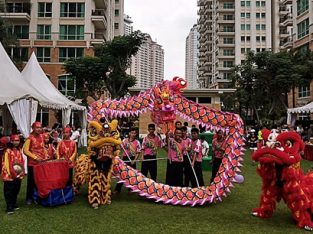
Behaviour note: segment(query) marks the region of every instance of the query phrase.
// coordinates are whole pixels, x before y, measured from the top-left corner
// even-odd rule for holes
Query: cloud
[[[165,79],[170,79],[174,76],[179,75],[177,76],[185,77],[185,41],[191,28],[197,21],[197,0],[125,0],[124,12],[131,17],[134,22],[133,25],[135,30],[140,30],[151,35],[152,39],[157,41],[157,43],[163,46],[165,55]]]

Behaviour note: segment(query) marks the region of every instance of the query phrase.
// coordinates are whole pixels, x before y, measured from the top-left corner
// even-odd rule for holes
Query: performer
[[[204,186],[204,183],[202,169],[202,144],[200,139],[199,138],[199,129],[197,128],[192,128],[191,131],[192,140],[191,145],[190,156],[192,161],[192,165],[190,165],[194,168],[196,176],[198,180],[199,186]],[[191,179],[191,183],[192,187],[198,187],[198,184],[196,183],[196,179],[194,175],[193,171],[189,170],[189,175]]]
[[[143,139],[142,148],[142,158],[143,160],[150,159],[156,159],[157,155],[157,151],[158,147],[162,147],[165,145],[164,144],[159,136],[155,135],[155,124],[149,124],[148,127],[149,134]],[[141,172],[146,176],[148,175],[148,172],[150,172],[151,179],[155,181],[156,181],[157,175],[157,162],[158,161],[155,160],[151,161],[143,161],[142,164]]]
[[[185,150],[183,153],[184,160],[183,167],[184,181],[184,185],[185,187],[189,187],[190,179],[190,175],[191,167],[190,162],[188,158],[188,152],[190,149],[192,140],[188,137],[188,130],[186,126],[184,126],[181,128],[182,132],[182,139],[183,143],[185,146]]]
[[[132,128],[130,130],[128,138],[125,138],[122,142],[122,147],[120,147],[126,151],[123,151],[123,160],[125,161],[129,161],[129,157],[131,160],[131,162],[126,162],[127,165],[132,167],[136,169],[136,164],[135,160],[137,160],[141,151],[141,147],[140,143],[136,138],[137,132],[136,134],[136,129]],[[121,192],[122,184],[123,183],[118,183],[115,188],[114,194],[117,194]]]
[[[212,183],[217,173],[223,158],[225,151],[225,138],[223,133],[220,129],[217,133],[217,136],[213,139],[212,144],[212,155],[213,157],[212,174],[211,178],[210,183]]]
[[[28,170],[27,181],[27,185],[26,204],[31,205],[33,201],[33,197],[34,189],[36,188],[34,179],[33,170],[33,166],[43,161],[47,158],[47,153],[44,147],[44,138],[42,134],[42,126],[40,122],[34,122],[32,125],[32,130],[33,130],[29,136],[26,140],[23,147],[23,153],[27,156],[28,160],[27,165]]]
[[[5,151],[7,147],[7,145],[9,142],[8,137],[4,136],[0,138],[0,168],[2,168],[2,161],[4,154]]]
[[[12,135],[10,138],[11,142],[9,146],[5,151],[3,159],[1,176],[4,182],[4,186],[3,190],[5,199],[7,206],[6,210],[7,214],[13,214],[15,210],[18,210],[19,208],[17,204],[17,197],[19,193],[21,185],[21,181],[24,175],[24,162],[21,150],[19,146],[20,142],[20,139],[18,135]]]
[[[69,168],[69,178],[68,185],[72,185],[73,181],[73,169],[75,165],[75,162],[77,154],[77,147],[75,141],[74,141],[70,139],[71,133],[71,128],[67,127],[63,129],[63,140],[61,140],[58,144],[56,152],[57,156],[57,159],[64,159],[68,162]]]
[[[47,159],[50,159],[51,160],[56,158],[56,149],[52,143],[51,142],[50,138],[50,134],[47,132],[43,134],[44,138],[44,146],[47,153]]]
[[[174,138],[169,138],[168,141],[169,142],[167,151],[168,151],[167,171],[166,172],[166,184],[170,185],[171,186],[178,186],[182,187],[183,185],[183,159],[184,161],[183,155],[185,148],[184,142],[182,140],[182,133],[181,129],[177,128],[176,128],[174,132]]]

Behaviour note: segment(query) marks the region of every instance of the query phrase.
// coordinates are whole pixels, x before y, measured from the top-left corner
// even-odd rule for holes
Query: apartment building
[[[157,83],[163,81],[164,77],[164,51],[161,45],[157,44],[156,42],[152,40],[150,36],[148,36],[145,42],[141,46],[139,50],[135,56],[133,56],[132,61],[131,67],[130,74],[136,77],[136,83],[135,87],[140,88],[149,88],[153,87]]]
[[[198,84],[198,49],[199,46],[198,41],[199,34],[198,32],[198,28],[196,24],[191,28],[191,29],[186,39],[186,45],[185,66],[185,78],[187,81],[187,88],[192,89],[196,89],[199,87]]]
[[[9,24],[8,30],[18,38],[21,46],[11,49],[11,56],[16,59],[26,62],[33,51],[35,52],[42,68],[55,86],[65,95],[71,97],[75,92],[76,87],[75,83],[67,73],[63,69],[63,64],[67,59],[80,57],[88,55],[93,56],[93,47],[106,41],[112,40],[115,35],[121,35],[123,28],[124,0],[47,0],[32,0],[28,1],[24,0],[9,0],[4,2],[3,12],[0,12],[0,17],[4,18]],[[53,120],[53,114],[49,115]]]
[[[132,33],[133,31],[133,25],[132,27],[133,22],[130,16],[125,14],[124,15],[124,35],[128,35]]]
[[[247,52],[252,51],[258,52],[266,50],[272,50],[272,44],[273,40],[272,35],[275,31],[278,25],[272,25],[272,19],[274,14],[272,11],[272,4],[276,2],[267,0],[259,1],[254,1],[246,0],[242,1],[228,0],[198,0],[198,4],[199,8],[198,12],[199,16],[198,20],[199,32],[199,85],[203,88],[225,88],[229,87],[230,70],[233,66],[238,65],[244,60]]]

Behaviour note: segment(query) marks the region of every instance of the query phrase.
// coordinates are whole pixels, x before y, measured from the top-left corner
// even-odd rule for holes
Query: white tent
[[[294,125],[295,123],[297,114],[304,113],[312,113],[313,111],[313,102],[311,102],[301,107],[293,108],[289,108],[287,111],[287,124],[291,124]]]
[[[65,97],[51,82],[47,77],[37,60],[35,53],[32,54],[28,62],[24,68],[22,72],[22,76],[25,81],[34,89],[41,95],[44,95],[47,99],[52,100],[59,105],[55,108],[61,107],[62,111],[62,125],[64,126],[70,122],[71,110],[80,110],[80,120],[82,128],[82,132],[81,136],[82,142],[82,146],[87,144],[86,140],[86,135],[87,115],[87,111],[85,107],[79,105]]]

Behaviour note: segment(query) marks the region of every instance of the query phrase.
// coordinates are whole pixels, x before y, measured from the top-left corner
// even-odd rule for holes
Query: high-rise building
[[[185,79],[187,80],[187,84],[188,88],[195,89],[199,87],[198,84],[198,46],[199,48],[198,41],[198,34],[199,36],[197,24],[196,26],[196,23],[191,29],[189,34],[186,39],[186,47],[185,68]]]
[[[93,46],[113,39],[115,35],[123,35],[123,30],[124,0],[79,0],[75,1],[55,0],[47,0],[41,1],[31,0],[27,1],[13,0],[8,0],[0,13],[0,17],[4,18],[9,25],[8,30],[19,39],[19,46],[11,49],[11,56],[16,59],[26,62],[33,51],[34,51],[41,66],[54,85],[64,94],[68,96],[73,96],[76,88],[75,84],[70,75],[65,72],[62,66],[67,59],[80,57],[88,55],[93,56]]]
[[[199,81],[200,87],[215,88],[227,88],[229,83],[230,69],[236,65],[239,65],[245,58],[247,52],[252,51],[258,52],[268,50],[278,51],[282,48],[288,48],[288,43],[289,38],[292,34],[292,27],[290,27],[289,14],[292,10],[291,6],[287,6],[290,1],[270,0],[253,1],[247,0],[236,1],[234,0],[198,0],[199,12],[198,26],[199,28]]]
[[[128,35],[132,33],[133,32],[133,28],[132,24],[133,22],[130,16],[129,16],[125,14],[124,15],[124,35]]]
[[[161,82],[164,78],[164,51],[162,46],[153,41],[149,35],[145,42],[141,45],[139,50],[135,56],[132,59],[131,69],[130,74],[136,77],[136,83],[135,87],[145,88],[149,88],[153,87],[156,83]]]

